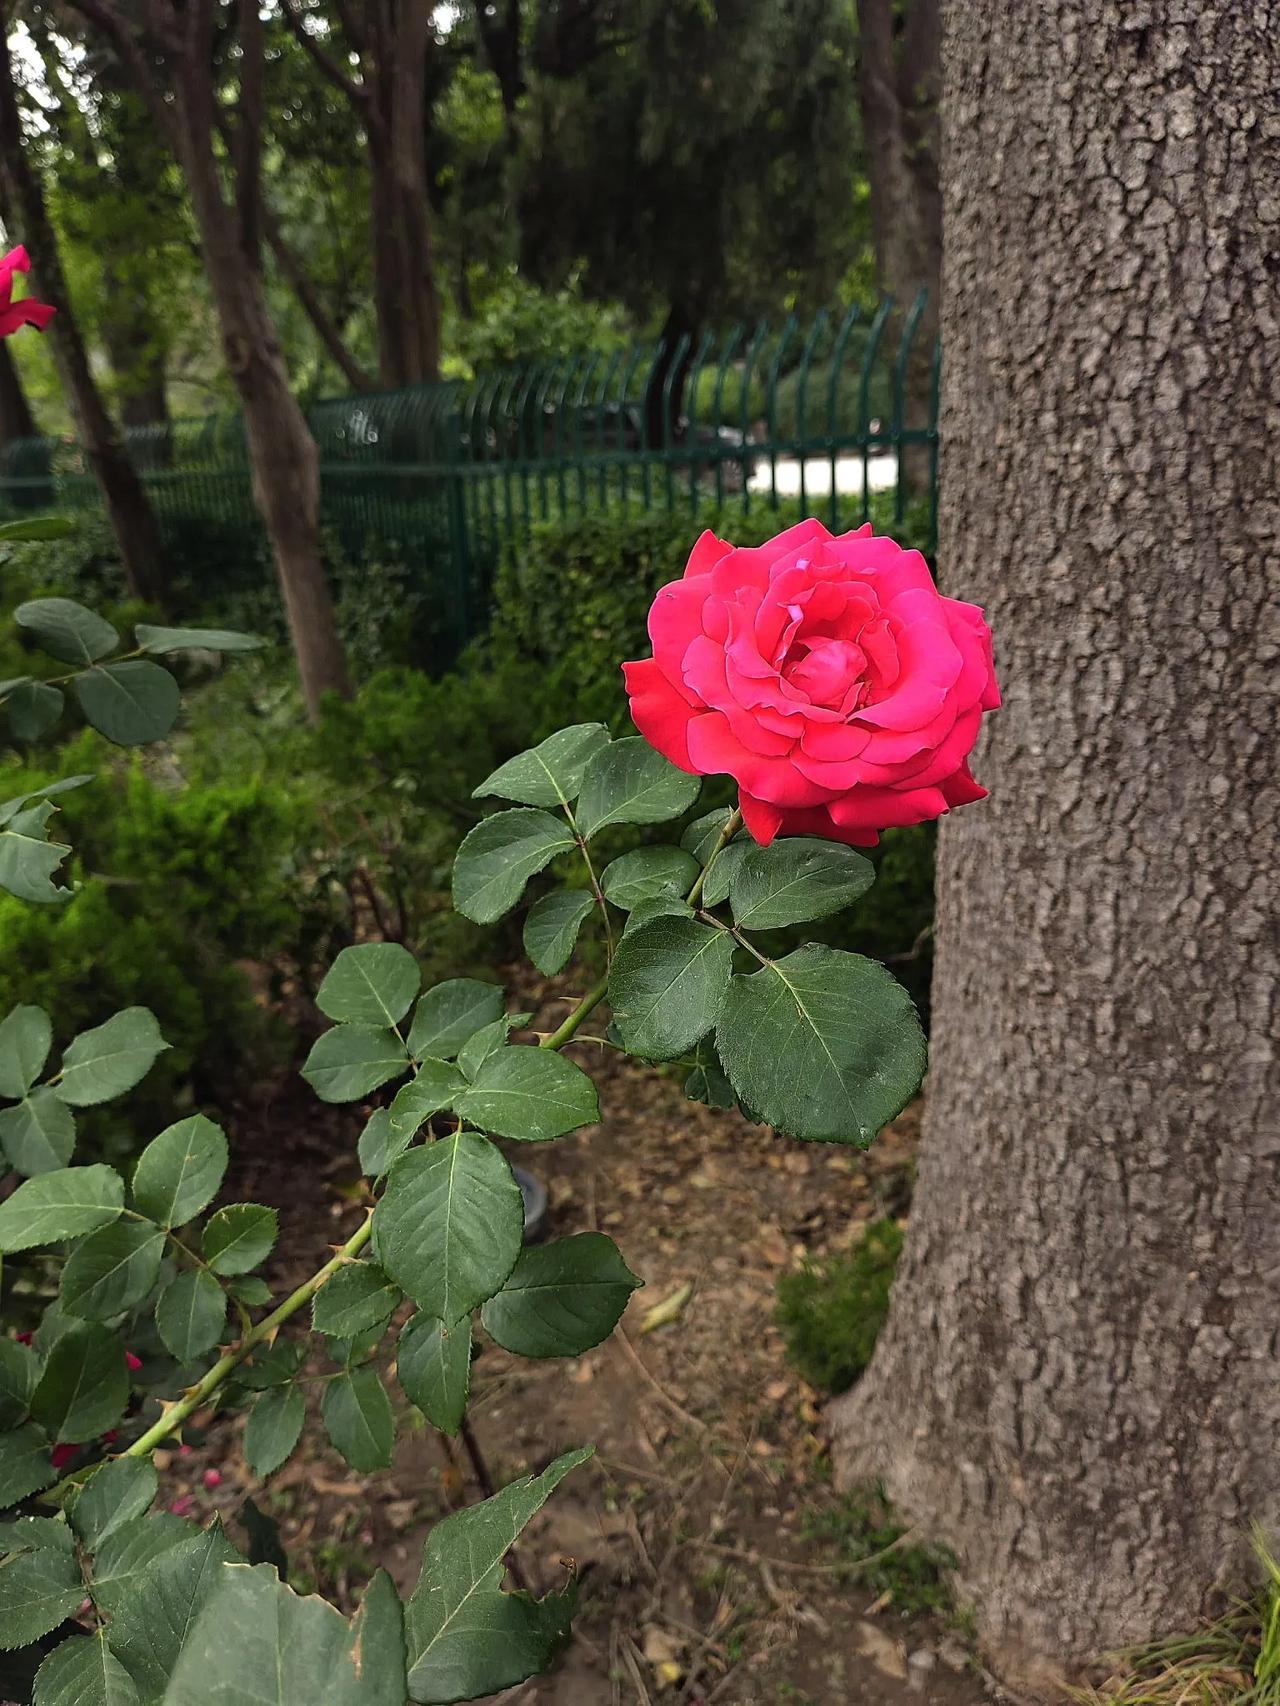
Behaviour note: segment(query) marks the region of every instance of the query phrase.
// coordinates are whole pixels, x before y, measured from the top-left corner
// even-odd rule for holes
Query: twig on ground
[[[652,1706],[652,1699],[644,1682],[640,1664],[640,1656],[629,1636],[623,1635],[621,1639],[621,1651],[624,1663],[635,1689],[640,1706]]]
[[[696,1432],[703,1433],[708,1431],[707,1424],[689,1412],[670,1394],[641,1358],[624,1330],[619,1327],[614,1336],[615,1342],[619,1343],[629,1359],[670,1410]]]
[[[840,1560],[820,1563],[783,1559],[763,1554],[749,1548],[739,1547],[698,1538],[689,1539],[684,1544],[755,1565],[807,1573],[828,1574],[857,1573],[873,1565],[913,1542],[917,1537],[918,1530],[910,1529],[883,1548],[858,1560],[848,1561]]]

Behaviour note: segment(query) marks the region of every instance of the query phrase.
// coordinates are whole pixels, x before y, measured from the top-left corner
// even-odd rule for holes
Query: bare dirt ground
[[[793,1142],[684,1100],[679,1084],[585,1044],[574,1053],[599,1081],[605,1122],[550,1146],[507,1148],[550,1189],[553,1237],[595,1227],[611,1234],[644,1280],[614,1338],[579,1359],[536,1363],[512,1358],[487,1342],[473,1367],[472,1422],[498,1485],[580,1443],[595,1443],[595,1460],[564,1483],[520,1543],[522,1568],[538,1588],[560,1585],[570,1562],[582,1585],[573,1643],[551,1674],[503,1695],[503,1706],[829,1706],[841,1704],[973,1706],[993,1696],[953,1617],[903,1615],[879,1583],[875,1565],[842,1564],[843,1507],[825,1480],[820,1403],[786,1362],[773,1317],[775,1279],[805,1256],[846,1245],[873,1215],[900,1211],[908,1195],[917,1119],[912,1109],[866,1154]],[[465,1452],[427,1427],[402,1431],[392,1469],[366,1479],[348,1471],[313,1418],[299,1451],[265,1489],[254,1484],[240,1453],[241,1421],[225,1418],[164,1459],[171,1496],[221,1510],[236,1534],[246,1492],[278,1520],[296,1585],[351,1603],[379,1561],[407,1592],[417,1575],[423,1535],[434,1519],[479,1495]],[[314,1267],[319,1247],[346,1238],[360,1209],[352,1159],[358,1119],[285,1094],[252,1112],[252,1142],[240,1135],[237,1192],[279,1205],[282,1227],[273,1281],[295,1281]],[[676,1320],[645,1333],[646,1313],[684,1288],[692,1288]]]

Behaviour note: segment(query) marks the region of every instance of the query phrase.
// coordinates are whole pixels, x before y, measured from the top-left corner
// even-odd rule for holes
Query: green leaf
[[[354,1101],[408,1070],[408,1057],[405,1046],[394,1031],[366,1024],[339,1024],[320,1036],[310,1051],[301,1073],[321,1100],[332,1103]]]
[[[700,816],[687,826],[681,837],[680,845],[694,857],[699,866],[704,866],[727,824],[734,807],[730,806],[720,806]],[[741,830],[737,832],[737,838],[743,838],[744,834]]]
[[[594,906],[594,897],[586,890],[553,891],[535,903],[527,914],[523,931],[523,945],[532,963],[546,976],[553,976],[563,968],[571,956],[582,924]]]
[[[404,1017],[418,992],[422,978],[417,962],[404,946],[394,943],[368,943],[342,949],[316,995],[316,1004],[327,1017],[337,1022],[353,1022],[378,1027],[394,1027]]]
[[[304,1361],[306,1347],[302,1341],[278,1339],[270,1346],[257,1346],[249,1358],[236,1369],[234,1377],[237,1383],[249,1390],[263,1390],[291,1382]]]
[[[729,896],[735,872],[742,860],[752,849],[753,844],[746,840],[732,841],[723,848],[708,869],[701,894],[702,903],[709,908],[719,905]]]
[[[451,1059],[473,1033],[502,1015],[505,994],[499,986],[467,977],[445,981],[426,991],[417,1004],[408,1040],[409,1053],[418,1061],[430,1057],[441,1060]]]
[[[749,976],[734,976],[717,1029],[717,1049],[737,1096],[763,1121],[801,1138],[868,1145],[883,1125],[895,1117],[917,1092],[927,1060],[923,1033],[907,993],[879,963],[858,955],[809,944]]]
[[[273,1294],[272,1289],[264,1280],[257,1276],[248,1276],[231,1280],[227,1288],[229,1293],[250,1308],[260,1307],[272,1301]]]
[[[0,1142],[10,1163],[17,1172],[29,1177],[65,1168],[74,1152],[76,1129],[74,1116],[53,1090],[40,1085],[21,1101],[0,1110]]]
[[[158,1491],[158,1475],[150,1459],[122,1456],[105,1463],[95,1471],[71,1504],[69,1515],[72,1526],[89,1553],[96,1553],[106,1539],[149,1511]]]
[[[31,1401],[32,1417],[59,1441],[73,1443],[89,1440],[115,1427],[124,1413],[130,1390],[124,1349],[119,1340],[96,1323],[75,1322],[53,1343]]]
[[[74,1552],[75,1536],[65,1521],[52,1517],[22,1516],[0,1524],[0,1557],[23,1551],[38,1550],[51,1547],[64,1552]]]
[[[207,1207],[221,1185],[228,1161],[228,1144],[220,1127],[199,1113],[168,1126],[143,1150],[133,1177],[133,1195],[138,1210],[165,1228],[182,1226]]]
[[[131,1089],[142,1079],[160,1053],[168,1048],[153,1014],[145,1007],[134,1005],[115,1014],[103,1024],[77,1036],[64,1052],[60,1079],[55,1088],[63,1101],[73,1106],[87,1106],[107,1101]]]
[[[565,823],[538,809],[519,808],[497,813],[483,820],[470,831],[460,846],[453,869],[453,897],[456,911],[482,925],[497,921],[518,902],[530,877],[543,869],[558,854],[572,849],[577,844]]]
[[[89,1591],[98,1609],[113,1619],[127,1614],[143,1581],[159,1559],[166,1558],[196,1532],[191,1524],[166,1511],[152,1511],[124,1524],[107,1537],[94,1556]]]
[[[566,1634],[571,1596],[551,1596],[537,1603],[526,1595],[502,1593],[503,1559],[515,1540],[562,1479],[591,1455],[588,1449],[565,1453],[538,1476],[514,1481],[493,1497],[442,1520],[427,1537],[419,1580],[405,1609],[410,1699],[426,1703],[462,1701],[502,1691],[544,1668]]]
[[[504,1045],[513,1030],[525,1028],[532,1016],[528,1012],[507,1014],[473,1034],[458,1053],[457,1064],[467,1081],[473,1081],[483,1064]]]
[[[0,541],[45,541],[63,538],[74,532],[74,523],[67,518],[58,516],[21,518],[0,524]]]
[[[123,1206],[123,1184],[117,1172],[102,1163],[89,1166],[60,1169],[23,1182],[0,1206],[0,1255],[88,1234],[117,1219]]]
[[[300,1387],[284,1384],[265,1391],[256,1401],[246,1424],[244,1445],[246,1459],[253,1473],[260,1478],[267,1478],[284,1463],[296,1447],[305,1421],[305,1398]]]
[[[321,1407],[322,1418],[331,1442],[351,1467],[362,1474],[389,1467],[395,1436],[394,1417],[388,1397],[377,1372],[369,1367],[359,1367],[326,1382]]]
[[[77,1610],[85,1596],[79,1567],[74,1557],[58,1549],[44,1548],[19,1553],[0,1564],[0,1650],[17,1648],[35,1641],[57,1627]]]
[[[622,939],[614,958],[609,977],[609,999],[618,1038],[629,1052],[650,1060],[672,1059],[684,1053],[712,1028],[723,1005],[732,972],[733,940],[726,932],[688,918],[660,916]]]
[[[180,707],[180,688],[169,670],[143,659],[96,666],[76,676],[73,687],[87,721],[110,741],[120,746],[134,746],[161,739],[172,729]]]
[[[42,1429],[30,1422],[16,1429],[0,1433],[0,1509],[8,1508],[32,1493],[46,1487],[58,1477],[52,1466],[47,1438]]]
[[[726,1076],[712,1040],[708,1038],[702,1041],[695,1052],[695,1064],[684,1084],[684,1093],[688,1099],[701,1102],[715,1110],[727,1110],[735,1105],[736,1097]]]
[[[179,1363],[186,1364],[203,1355],[216,1345],[222,1333],[226,1316],[226,1296],[215,1278],[204,1269],[181,1273],[163,1292],[156,1306],[156,1327],[162,1342]]]
[[[474,1132],[464,1131],[425,1147],[411,1150],[394,1163],[373,1219],[376,1248],[382,1267],[421,1309],[451,1325],[499,1289],[509,1274],[520,1250],[523,1233],[523,1198],[506,1160],[492,1144]]]
[[[277,1236],[278,1218],[275,1209],[257,1204],[233,1204],[219,1209],[206,1223],[202,1236],[202,1252],[210,1267],[217,1273],[227,1275],[248,1272],[264,1260],[274,1245]]]
[[[639,736],[619,740],[599,750],[591,760],[584,775],[577,812],[577,823],[582,834],[590,838],[609,824],[658,823],[681,815],[696,802],[702,779],[679,770]]]
[[[452,1436],[458,1432],[468,1397],[472,1344],[471,1322],[468,1315],[450,1327],[424,1313],[418,1313],[403,1327],[397,1340],[396,1355],[397,1378],[407,1397],[423,1412],[434,1427]]]
[[[30,1400],[38,1379],[40,1370],[39,1358],[30,1346],[5,1337],[0,1337],[0,1431],[15,1428],[27,1418]]]
[[[164,1232],[149,1223],[133,1220],[119,1220],[85,1237],[71,1253],[61,1273],[59,1296],[64,1314],[93,1321],[110,1320],[142,1302],[157,1281],[164,1242]]]
[[[91,774],[81,774],[45,783],[30,791],[0,803],[0,824],[7,823],[33,800],[47,800],[82,786],[95,779]]]
[[[19,605],[14,612],[14,620],[33,635],[42,650],[63,661],[86,666],[115,649],[119,642],[119,635],[109,622],[74,601],[59,597],[34,599]]]
[[[161,655],[189,649],[199,649],[222,652],[245,652],[260,649],[267,644],[264,638],[232,630],[196,628],[179,628],[138,624],[134,627],[137,643],[142,650],[155,655]]]
[[[110,1624],[111,1646],[142,1694],[144,1706],[159,1706],[178,1657],[201,1609],[221,1580],[221,1565],[240,1561],[217,1522],[200,1533],[188,1528],[157,1557],[143,1562],[128,1582],[127,1594],[111,1596],[118,1601]]]
[[[683,897],[699,875],[699,864],[688,852],[673,846],[659,845],[638,848],[613,861],[602,873],[601,886],[606,898],[622,910],[628,911],[643,902],[670,895]]]
[[[556,1052],[527,1046],[504,1047],[486,1059],[471,1084],[454,1098],[453,1107],[464,1119],[496,1135],[524,1141],[545,1141],[599,1120],[599,1105],[594,1083],[582,1070]]]
[[[343,1338],[352,1338],[384,1326],[402,1299],[402,1294],[376,1263],[363,1261],[344,1266],[331,1276],[315,1296],[312,1307],[312,1323],[314,1331]]]
[[[397,1129],[392,1126],[390,1108],[378,1108],[371,1114],[360,1135],[357,1148],[361,1171],[369,1178],[378,1179],[387,1171],[394,1160],[412,1142],[413,1128]],[[396,1102],[405,1094],[403,1088],[397,1095]]]
[[[639,903],[630,913],[623,930],[624,938],[637,932],[656,918],[665,917],[692,918],[692,909],[681,896],[670,894]]]
[[[539,744],[504,763],[473,791],[473,798],[495,796],[538,807],[568,806],[577,795],[588,760],[609,742],[609,732],[602,724],[589,723],[570,726],[558,731]]]
[[[516,1355],[537,1358],[579,1355],[608,1337],[625,1310],[631,1292],[644,1283],[628,1269],[612,1239],[600,1233],[588,1232],[523,1250],[502,1291],[485,1303],[480,1314],[483,1327],[499,1345]]]
[[[163,1700],[163,1706],[403,1706],[406,1688],[400,1604],[384,1571],[376,1574],[352,1623],[319,1597],[300,1597],[281,1582],[273,1564],[224,1564],[183,1646]]]
[[[841,911],[867,891],[874,881],[875,869],[870,860],[850,848],[831,841],[808,838],[777,840],[770,847],[748,847],[732,872],[730,898],[736,924],[747,929],[769,929],[810,921]]]
[[[397,1154],[405,1148],[412,1137],[431,1116],[449,1106],[454,1096],[465,1086],[466,1080],[460,1068],[449,1062],[424,1057],[414,1078],[398,1091],[390,1106],[389,1115],[390,1129],[398,1144]]]
[[[57,722],[63,710],[65,699],[61,688],[37,681],[30,681],[14,688],[8,697],[7,708],[10,728],[14,737],[20,741],[29,742],[40,740]]]
[[[18,898],[40,904],[56,904],[66,900],[72,891],[53,884],[49,878],[71,851],[69,844],[51,841],[48,836],[48,821],[55,808],[47,799],[40,803],[0,819],[0,886]]]
[[[107,1646],[105,1631],[100,1629],[92,1636],[73,1636],[65,1641],[45,1658],[36,1675],[32,1706],[140,1706],[140,1697],[127,1671]]]

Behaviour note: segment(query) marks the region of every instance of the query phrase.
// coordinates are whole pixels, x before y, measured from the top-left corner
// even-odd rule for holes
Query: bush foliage
[[[869,1224],[861,1240],[849,1251],[783,1276],[778,1282],[776,1316],[792,1361],[810,1385],[835,1395],[848,1389],[865,1370],[888,1313],[890,1292],[903,1242],[903,1231],[896,1220],[885,1217]]]

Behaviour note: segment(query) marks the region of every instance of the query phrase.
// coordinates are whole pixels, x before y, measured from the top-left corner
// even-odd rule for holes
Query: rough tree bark
[[[143,19],[126,0],[71,0],[78,11],[106,32],[178,159],[187,183],[218,316],[228,370],[239,395],[248,439],[254,496],[271,542],[304,697],[311,718],[318,719],[324,692],[349,693],[346,661],[319,546],[319,453],[289,384],[284,358],[263,287],[260,246],[261,227],[262,25],[257,6],[238,6],[240,91],[234,128],[226,128],[213,45],[221,8],[212,0],[188,6],[176,0],[148,0]],[[226,191],[217,137],[226,134],[232,194]]]
[[[164,554],[159,530],[141,482],[128,457],[95,381],[72,307],[40,178],[27,158],[7,41],[7,7],[0,6],[0,156],[3,160],[4,199],[11,212],[5,224],[20,232],[32,260],[32,283],[38,297],[58,310],[46,331],[87,462],[96,481],[117,543],[128,588],[133,596],[165,606]]]
[[[0,342],[0,452],[15,441],[35,437],[37,429],[18,371],[5,343]]]
[[[1249,1519],[1280,1526],[1280,1272],[1277,936],[1272,908],[1280,803],[1275,761],[1280,553],[1280,320],[1275,313],[1280,212],[1280,7],[1275,0],[997,1],[947,8],[942,563],[949,590],[987,606],[1007,699],[975,768],[993,794],[942,830],[933,1064],[918,1193],[889,1323],[867,1376],[835,1413],[837,1466],[844,1479],[874,1469],[907,1512],[954,1546],[983,1637],[1005,1666],[1028,1675],[1189,1624],[1245,1561]]]

